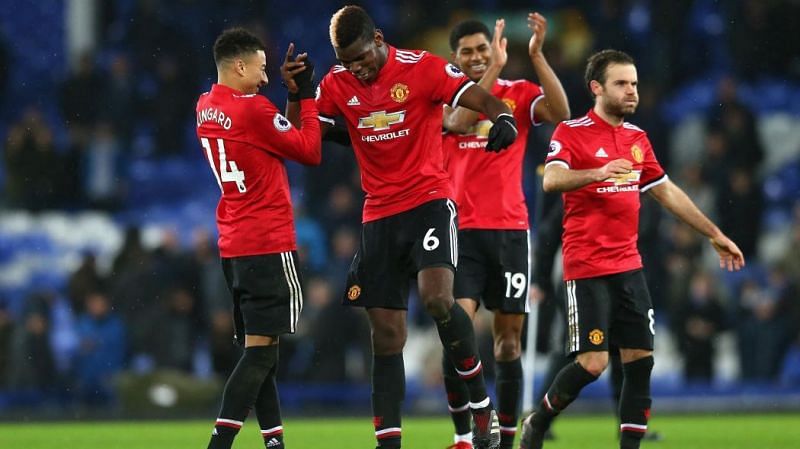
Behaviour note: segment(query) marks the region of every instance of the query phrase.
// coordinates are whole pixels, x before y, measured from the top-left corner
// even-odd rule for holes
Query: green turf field
[[[151,449],[206,448],[211,422],[184,421],[140,422],[0,423],[0,449]],[[776,414],[771,415],[719,415],[660,416],[651,420],[650,427],[664,434],[664,441],[643,444],[647,449],[800,449],[800,414]],[[369,417],[356,419],[288,419],[284,424],[287,449],[371,449],[375,446]],[[609,416],[567,416],[554,427],[558,439],[544,446],[549,449],[571,449],[616,448],[615,421]],[[444,418],[409,418],[404,421],[404,449],[444,449],[451,441],[450,420]],[[258,449],[264,447],[253,420],[249,420],[234,445],[235,449]]]

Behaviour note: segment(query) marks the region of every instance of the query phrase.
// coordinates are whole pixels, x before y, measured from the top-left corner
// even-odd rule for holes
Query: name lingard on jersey
[[[232,119],[222,111],[215,108],[210,107],[205,109],[204,109],[197,112],[197,127],[199,127],[205,122],[209,121],[217,123],[226,130],[229,130],[232,126]]]

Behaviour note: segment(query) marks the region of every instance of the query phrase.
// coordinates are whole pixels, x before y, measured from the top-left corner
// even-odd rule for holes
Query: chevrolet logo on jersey
[[[378,112],[373,112],[367,117],[363,117],[359,118],[358,128],[371,128],[375,131],[380,131],[389,129],[392,125],[404,122],[405,111],[399,111],[391,113],[386,113],[386,111],[376,111]]]

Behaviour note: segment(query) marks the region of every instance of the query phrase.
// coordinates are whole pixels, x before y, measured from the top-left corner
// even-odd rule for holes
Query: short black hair
[[[585,74],[585,84],[591,97],[594,98],[594,95],[591,90],[590,84],[593,80],[598,81],[602,86],[607,78],[607,69],[610,64],[626,64],[635,65],[634,59],[626,53],[621,51],[610,49],[604,49],[592,55],[588,59]]]
[[[470,19],[471,20],[466,20],[459,23],[452,29],[449,39],[451,50],[455,52],[458,47],[459,41],[462,37],[479,33],[483,34],[491,41],[492,36],[488,27],[482,22]]]
[[[264,51],[266,47],[262,41],[253,33],[241,27],[235,27],[223,31],[216,39],[213,50],[215,63],[219,66],[222,62],[247,53],[254,53],[260,50]]]
[[[347,5],[338,10],[331,18],[329,31],[331,43],[335,48],[345,48],[360,40],[369,41],[373,39],[376,28],[375,23],[363,8],[353,5]]]

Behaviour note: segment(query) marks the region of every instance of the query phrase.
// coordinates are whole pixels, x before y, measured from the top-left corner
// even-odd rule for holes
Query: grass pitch
[[[0,449],[153,449],[206,448],[213,421],[208,421],[181,421],[0,423]],[[710,415],[658,416],[651,421],[650,428],[657,430],[664,436],[664,441],[643,443],[642,448],[660,449],[800,449],[800,414],[754,414],[750,415]],[[302,419],[289,417],[284,424],[287,449],[372,449],[375,445],[370,418]],[[557,439],[544,445],[548,449],[572,449],[617,448],[615,421],[612,416],[564,416],[554,427]],[[447,417],[435,418],[408,418],[404,420],[403,437],[404,449],[443,449],[452,442],[451,424]],[[254,419],[249,419],[237,439],[233,449],[256,449],[264,447]]]

